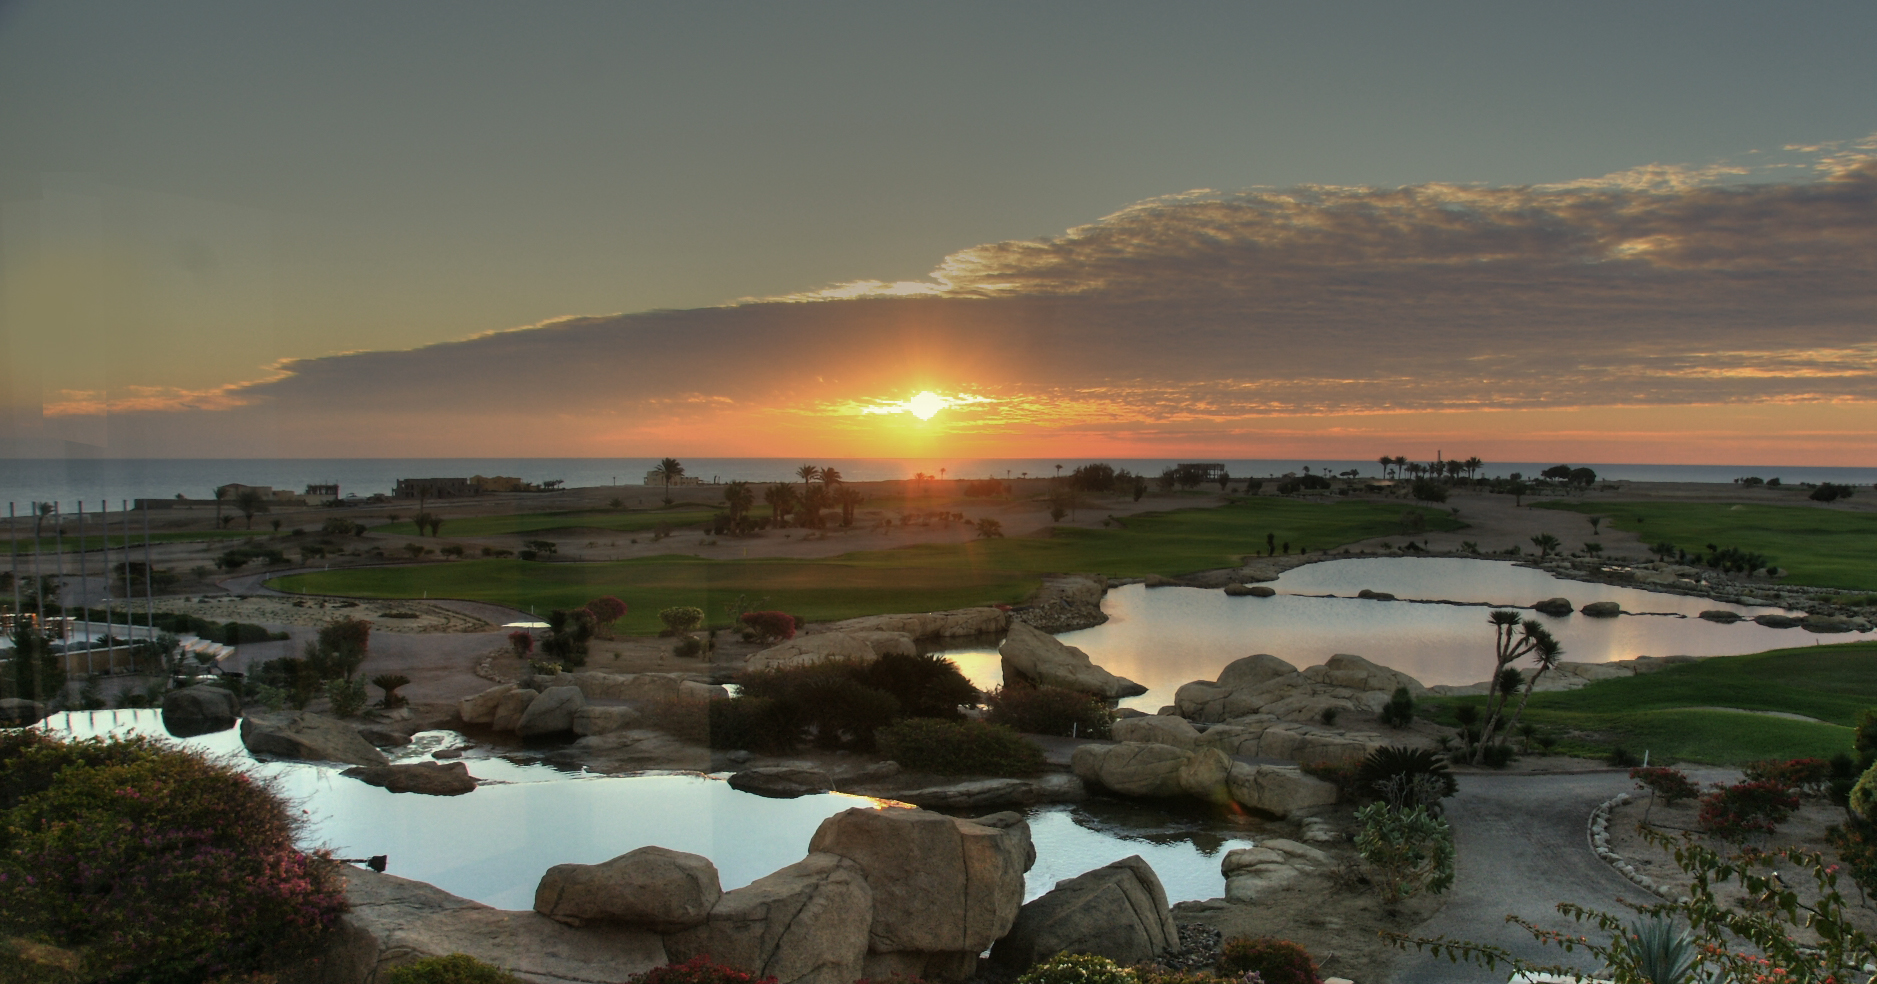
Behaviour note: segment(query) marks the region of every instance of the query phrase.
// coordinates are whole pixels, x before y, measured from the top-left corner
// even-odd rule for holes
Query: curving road
[[[1445,936],[1501,946],[1527,960],[1542,963],[1587,963],[1581,950],[1571,954],[1538,944],[1525,930],[1504,921],[1507,914],[1516,914],[1546,928],[1572,931],[1577,924],[1554,909],[1558,902],[1571,902],[1610,911],[1622,911],[1618,899],[1649,903],[1656,898],[1615,872],[1591,853],[1586,830],[1591,811],[1600,803],[1634,787],[1624,771],[1612,770],[1578,775],[1469,774],[1460,776],[1460,792],[1446,805],[1457,847],[1456,883],[1445,908],[1415,932],[1422,936]],[[1400,958],[1390,979],[1397,984],[1501,984],[1511,976],[1508,969],[1491,970],[1410,952]],[[1725,769],[1690,769],[1697,782],[1738,776]],[[1580,936],[1595,931],[1576,929]]]

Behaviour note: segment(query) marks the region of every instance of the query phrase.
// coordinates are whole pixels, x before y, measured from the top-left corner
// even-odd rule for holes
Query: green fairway
[[[503,514],[458,518],[444,517],[440,532],[444,537],[473,537],[528,534],[573,529],[596,529],[627,533],[648,532],[665,523],[673,527],[692,527],[709,520],[715,511],[688,507],[665,510],[591,510]],[[413,522],[401,521],[374,527],[373,532],[389,535],[422,536]],[[766,518],[769,510],[763,507],[751,513]]]
[[[651,631],[657,608],[678,604],[703,606],[714,621],[722,618],[722,606],[740,596],[814,620],[899,611],[929,611],[982,603],[1019,601],[1035,589],[1043,572],[1082,572],[1126,576],[1187,573],[1236,565],[1244,555],[1263,549],[1267,532],[1282,544],[1321,551],[1354,540],[1401,533],[1402,506],[1365,502],[1316,503],[1267,497],[1242,500],[1219,508],[1182,510],[1128,517],[1124,529],[1061,528],[1048,538],[1005,538],[860,552],[814,561],[709,561],[688,557],[662,557],[593,564],[539,563],[497,560],[338,570],[282,577],[270,584],[285,591],[378,598],[448,597],[492,601],[538,611],[580,604],[599,594],[617,595],[633,607],[624,631]],[[1422,514],[1428,529],[1452,529],[1461,525],[1447,512],[1410,506]]]
[[[1027,574],[954,568],[862,566],[832,561],[712,561],[683,557],[660,557],[596,564],[544,564],[502,559],[413,566],[367,568],[291,575],[269,583],[279,590],[373,598],[445,597],[495,602],[537,612],[576,607],[599,595],[614,595],[628,602],[631,612],[618,623],[620,632],[647,634],[660,630],[656,612],[671,605],[701,607],[713,625],[729,622],[725,606],[738,603],[767,610],[783,610],[815,622],[888,612],[927,611],[1020,601],[1035,589],[1039,578]]]
[[[1872,563],[1871,546],[1877,543],[1877,515],[1795,505],[1734,505],[1710,503],[1542,502],[1537,507],[1605,516],[1610,527],[1638,534],[1647,545],[1668,542],[1695,554],[1711,544],[1765,554],[1777,566],[1791,572],[1787,580],[1798,584],[1868,590],[1877,589],[1877,563]]]
[[[1855,642],[1841,645],[1800,647],[1742,656],[1720,657],[1667,667],[1659,672],[1597,683],[1575,691],[1534,694],[1524,718],[1562,739],[1560,749],[1583,752],[1619,743],[1638,754],[1647,748],[1656,757],[1729,765],[1766,757],[1827,756],[1849,748],[1854,724],[1862,710],[1877,707],[1877,642]],[[1820,719],[1805,721],[1742,712],[1773,711]],[[1483,704],[1483,696],[1463,700]]]

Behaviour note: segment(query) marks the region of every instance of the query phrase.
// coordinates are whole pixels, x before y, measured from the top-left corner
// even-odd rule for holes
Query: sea
[[[215,488],[232,482],[300,492],[312,484],[339,484],[341,495],[389,494],[399,478],[511,476],[538,483],[558,480],[566,488],[646,485],[645,474],[659,463],[655,458],[513,458],[157,459],[28,458],[0,460],[0,498],[24,515],[34,502],[56,502],[71,510],[81,499],[90,507],[105,499],[114,508],[127,499],[210,498]],[[804,464],[833,467],[848,481],[906,480],[920,474],[964,479],[1034,477],[1068,474],[1088,459],[982,458],[681,458],[686,474],[713,483],[741,480],[761,483],[798,481],[797,470]],[[1877,482],[1877,468],[1622,464],[1587,464],[1604,480],[1729,483],[1741,477],[1781,478],[1785,483],[1822,482],[1867,486]],[[1366,476],[1379,475],[1377,460],[1210,459],[1236,478],[1262,478],[1309,471],[1336,474],[1353,469]],[[1534,475],[1560,462],[1487,462],[1480,476]],[[1195,459],[1105,459],[1112,466],[1156,477],[1164,468]]]

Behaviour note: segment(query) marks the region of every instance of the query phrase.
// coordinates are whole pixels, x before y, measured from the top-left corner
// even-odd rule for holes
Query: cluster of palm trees
[[[780,528],[792,524],[805,528],[818,529],[826,527],[825,509],[836,506],[840,512],[840,526],[852,526],[857,508],[865,502],[865,497],[857,490],[845,485],[838,469],[804,464],[795,471],[802,483],[799,489],[791,483],[776,483],[763,490],[762,497],[771,510],[770,527]],[[754,507],[755,491],[749,482],[735,481],[726,486],[724,497],[731,529],[748,530],[756,526],[746,515]]]
[[[1423,477],[1457,479],[1463,475],[1470,479],[1485,465],[1479,457],[1470,457],[1464,460],[1456,459],[1437,460],[1431,463],[1414,462],[1403,456],[1389,456],[1383,455],[1376,460],[1383,470],[1383,478],[1407,476],[1418,479]]]

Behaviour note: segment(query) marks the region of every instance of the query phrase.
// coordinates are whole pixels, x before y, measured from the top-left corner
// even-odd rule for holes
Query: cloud
[[[152,453],[240,433],[239,418],[271,453],[632,454],[683,436],[741,453],[795,453],[800,442],[864,434],[906,414],[867,414],[924,390],[961,397],[921,433],[1010,436],[1076,432],[1139,433],[1193,426],[1243,431],[1273,417],[1633,407],[1866,403],[1877,393],[1877,138],[1806,150],[1829,164],[1808,180],[1732,184],[1744,168],[1651,166],[1573,183],[1509,187],[1439,184],[1386,188],[1312,186],[1227,193],[1202,190],[1142,202],[1051,239],[984,244],[946,256],[923,282],[864,281],[717,308],[564,319],[410,351],[364,352],[283,363],[276,378],[204,393],[83,394],[45,406],[46,414],[81,414],[109,406],[116,432]]]

